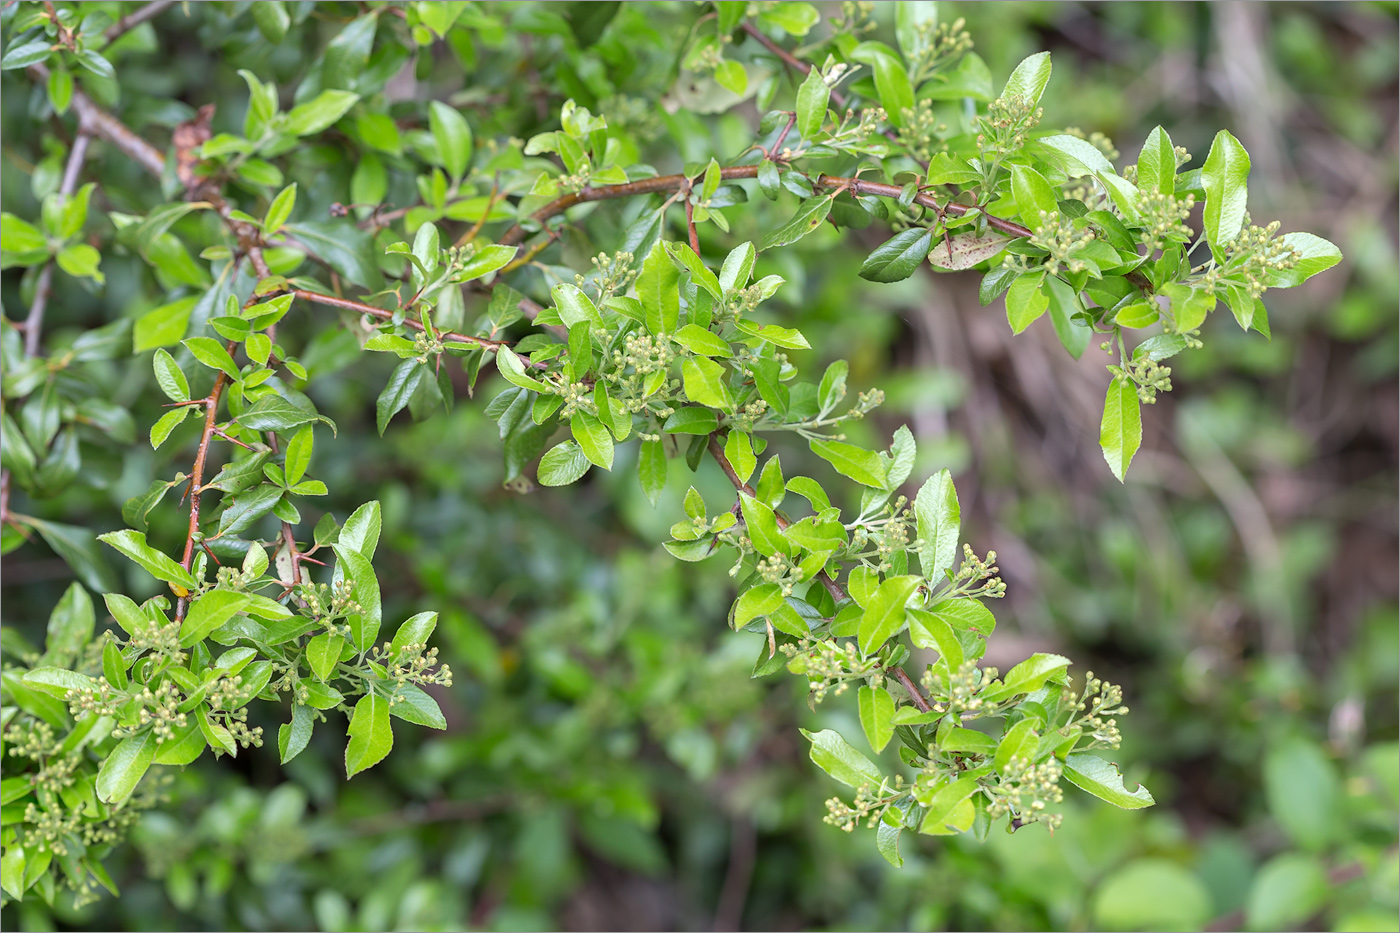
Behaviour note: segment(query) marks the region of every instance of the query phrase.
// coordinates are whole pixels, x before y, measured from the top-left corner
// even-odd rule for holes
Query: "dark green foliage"
[[[693,926],[755,918],[781,925],[794,876],[821,893],[803,924],[1193,927],[1236,907],[1253,927],[1364,923],[1389,898],[1327,893],[1344,854],[1381,876],[1394,861],[1394,742],[1336,722],[1379,681],[1331,698],[1296,665],[1307,566],[1322,566],[1330,542],[1302,529],[1281,544],[1237,464],[1253,401],[1187,401],[1162,421],[1140,411],[1173,388],[1168,359],[1193,382],[1282,345],[1263,302],[1342,261],[1328,239],[1251,222],[1251,155],[1227,129],[1191,136],[1195,159],[1139,113],[1140,154],[1123,161],[1104,135],[1049,129],[1053,120],[1093,121],[1047,53],[1008,48],[999,23],[984,61],[965,22],[931,3],[847,4],[827,22],[812,4],[213,3],[186,7],[18,2],[4,9],[5,130],[27,140],[4,168],[4,552],[8,563],[53,551],[68,588],[25,587],[24,614],[6,615],[3,903],[26,924],[97,922],[99,889],[152,891],[127,865],[137,850],[177,911],[212,927],[595,926],[575,893],[591,853],[643,884],[683,884],[684,915],[662,911],[641,926]],[[982,305],[1004,296],[1013,356],[1049,372],[1092,358],[1109,369],[1099,448],[1124,493],[1101,512],[1101,461],[1056,488],[1026,442],[972,464],[945,414],[974,383],[934,340],[941,369],[880,372],[895,333],[883,308],[972,288],[976,273]],[[1334,709],[1330,748],[1295,724],[1237,743],[1267,812],[1286,842],[1249,849],[1225,827],[1191,855],[1138,777],[1175,797],[1207,738],[1164,717],[1246,733],[1261,704]],[[1182,627],[1247,592],[1267,656],[1215,684],[1218,645]],[[1175,443],[1243,537],[1251,578],[1239,588],[1222,553],[1221,512],[1155,499]],[[825,802],[827,824],[875,829],[873,852],[922,881],[833,882],[858,857],[810,824],[828,790],[801,755],[849,789]],[[995,550],[980,558],[964,539],[1008,540],[1016,602],[1001,624],[984,601],[1005,595]],[[1077,452],[1091,428],[1079,412],[1047,433]],[[715,812],[728,821],[728,877],[716,874]],[[1017,485],[1017,505],[994,514],[982,488]],[[1221,303],[1253,340],[1242,344],[1209,315]],[[1158,655],[1186,686],[1143,669],[1135,652]],[[1118,731],[1128,704],[1147,713],[1148,732]],[[778,676],[799,674],[810,716]],[[200,62],[163,60],[177,46],[202,49]],[[1127,689],[1072,667],[1083,656]],[[1127,474],[1147,435],[1154,462]]]

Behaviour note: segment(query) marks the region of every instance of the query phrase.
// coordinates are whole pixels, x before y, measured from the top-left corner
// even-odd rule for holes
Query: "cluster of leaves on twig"
[[[911,502],[898,492],[913,475],[915,440],[903,427],[884,451],[852,444],[841,429],[881,403],[878,389],[848,401],[844,360],[809,382],[790,356],[810,344],[766,307],[784,279],[756,272],[762,256],[822,227],[889,223],[899,231],[865,260],[863,277],[898,282],[925,263],[945,272],[984,267],[983,303],[1005,294],[1009,323],[1018,333],[1048,311],[1061,341],[1078,357],[1096,333],[1117,351],[1100,442],[1120,480],[1141,440],[1138,404],[1171,387],[1163,360],[1194,344],[1205,315],[1223,299],[1243,326],[1268,331],[1261,293],[1296,284],[1340,259],[1326,240],[1246,226],[1247,153],[1223,130],[1200,169],[1186,170],[1164,129],[1153,131],[1131,171],[1117,172],[1099,143],[1039,130],[1050,56],[1027,57],[997,94],[960,21],[940,26],[930,4],[899,5],[895,47],[865,39],[869,9],[849,3],[831,36],[789,53],[771,33],[805,38],[820,18],[810,3],[723,3],[704,13],[683,64],[767,109],[754,142],[726,165],[715,157],[665,177],[643,162],[626,127],[645,124],[635,105],[563,106],[557,131],[478,144],[461,110],[437,100],[405,131],[386,112],[380,92],[417,47],[486,26],[477,16],[443,4],[373,5],[344,26],[284,112],[278,87],[244,69],[250,104],[240,133],[213,133],[207,111],[176,127],[171,160],[100,107],[118,91],[114,67],[94,50],[121,25],[69,5],[21,3],[5,8],[11,39],[0,63],[46,85],[38,108],[77,114],[77,136],[61,179],[37,176],[38,224],[4,213],[4,266],[25,267],[30,317],[3,321],[5,550],[38,533],[99,593],[119,630],[99,635],[88,590],[76,583],[53,615],[42,655],[7,628],[3,741],[23,770],[4,779],[4,896],[53,895],[55,878],[87,892],[128,813],[153,802],[147,770],[263,744],[245,709],[255,699],[291,705],[276,742],[283,763],[301,752],[329,710],[348,714],[347,776],[377,763],[392,749],[392,717],[442,729],[443,713],[422,686],[452,684],[427,643],[437,616],[420,612],[381,644],[378,503],[309,524],[301,510],[328,488],[309,474],[317,432],[336,429],[305,393],[327,351],[284,345],[276,328],[295,306],[336,308],[358,347],[400,359],[376,405],[380,433],[403,408],[420,418],[452,403],[454,367],[472,388],[487,361],[511,384],[485,407],[503,439],[506,483],[525,489],[531,462],[540,483],[559,487],[614,466],[617,445],[639,438],[638,481],[655,503],[671,470],[715,460],[736,490],[715,514],[693,488],[666,549],[687,562],[727,549],[737,590],[730,625],[766,636],[755,677],[786,668],[809,679],[814,702],[856,686],[863,733],[877,754],[897,738],[903,772],[887,773],[832,729],[809,735],[813,761],[857,793],[828,807],[836,825],[875,824],[879,850],[895,864],[903,828],[936,835],[1043,821],[1054,827],[1061,777],[1120,807],[1150,805],[1147,790],[1127,791],[1114,765],[1088,750],[1117,747],[1120,694],[1095,679],[1076,691],[1062,656],[1036,653],[1003,674],[980,663],[996,620],[981,600],[1004,593],[994,562],[961,545],[959,500],[947,470],[927,479]],[[93,399],[90,364],[148,352],[155,380],[170,406],[148,429],[151,448],[162,447],[193,413],[201,424],[191,465],[129,500],[128,528],[99,536],[9,510],[9,488],[51,496],[81,475],[81,437],[127,444],[136,433],[129,413]],[[110,243],[140,255],[172,301],[41,354],[43,306],[54,269],[102,285],[101,252],[83,239],[94,185],[76,186],[92,139],[99,139],[157,178],[164,202],[137,215],[109,209]],[[330,218],[309,220],[278,159],[331,129],[360,152],[344,202],[322,203]],[[580,203],[637,197],[614,246],[581,271],[543,263],[541,253],[570,236]],[[759,240],[714,248],[751,192],[800,197],[795,214]],[[793,434],[860,493],[853,507],[818,478],[787,474],[766,437]],[[98,539],[171,591],[136,603],[95,554]],[[176,489],[189,516],[180,560],[149,538],[152,513]],[[260,2],[249,13],[262,36],[278,42],[308,11]],[[390,176],[418,195],[416,204],[389,209]],[[1204,229],[1198,239],[1183,220],[1204,200]],[[1129,332],[1161,324],[1162,332],[1128,349]],[[318,583],[310,569],[334,555],[334,570]],[[769,109],[791,87],[793,109]]]

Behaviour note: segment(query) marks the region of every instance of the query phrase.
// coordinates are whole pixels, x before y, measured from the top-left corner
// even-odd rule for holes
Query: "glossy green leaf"
[[[297,136],[305,136],[320,132],[338,121],[359,99],[359,95],[345,90],[325,90],[312,100],[294,107],[287,115],[287,131]]]
[[[1168,194],[1174,193],[1176,182],[1176,158],[1173,144],[1168,134],[1161,126],[1156,126],[1148,136],[1142,148],[1137,161],[1137,184],[1139,189],[1149,191],[1153,189]]]
[[[1153,805],[1155,801],[1149,791],[1140,784],[1136,790],[1128,792],[1116,765],[1092,754],[1078,753],[1068,755],[1064,763],[1064,776],[1072,783],[1091,794],[1120,808],[1137,809]]]
[[[372,692],[360,698],[351,716],[348,731],[349,740],[345,754],[346,773],[349,778],[381,761],[392,750],[393,742],[389,700]]]
[[[885,283],[900,281],[909,277],[926,260],[933,243],[932,228],[912,227],[899,233],[878,247],[866,258],[859,271],[859,275],[867,280]]]
[[[473,140],[471,129],[459,110],[440,101],[431,101],[429,109],[429,125],[444,167],[454,181],[464,176],[471,153]]]
[[[97,539],[109,545],[139,565],[157,579],[177,584],[187,589],[194,589],[196,584],[191,574],[163,552],[158,551],[147,544],[145,534],[129,529],[99,535]]]
[[[538,469],[538,476],[540,483],[546,486],[558,486],[571,484],[581,478],[591,466],[591,461],[576,442],[571,440],[562,443],[547,451],[540,461]]]
[[[1051,61],[1049,52],[1040,52],[1023,59],[1017,66],[1004,86],[1001,96],[1007,99],[1019,97],[1025,100],[1033,106],[1038,103],[1051,75]]]
[[[1099,442],[1105,459],[1116,478],[1123,482],[1128,467],[1140,446],[1142,438],[1141,413],[1136,383],[1124,377],[1117,377],[1111,381],[1104,404]]]
[[[858,710],[863,730],[874,751],[881,753],[893,736],[894,727],[891,721],[895,706],[893,697],[883,688],[875,689],[868,686],[861,686],[858,693]]]
[[[935,585],[942,582],[946,570],[954,569],[958,554],[960,534],[960,505],[950,472],[945,468],[928,479],[915,497],[914,507],[918,532],[920,564],[923,575]]]
[[[810,753],[811,760],[830,776],[852,788],[858,788],[868,783],[873,790],[881,785],[883,775],[877,766],[847,742],[841,734],[833,730],[825,730],[815,733],[802,729],[802,734],[812,743]]]
[[[733,411],[734,401],[727,384],[728,371],[722,365],[704,357],[694,357],[683,361],[682,366],[683,385],[687,397],[694,402],[729,413]]]
[[[1223,246],[1238,234],[1245,221],[1248,177],[1251,163],[1249,155],[1241,143],[1225,129],[1217,133],[1202,169],[1202,183],[1206,193],[1206,202],[1203,217],[1206,236],[1215,255],[1223,260]]]
[[[803,138],[811,139],[820,131],[825,120],[830,91],[818,68],[812,68],[798,90],[796,109],[796,128]]]
[[[840,473],[863,485],[879,489],[885,488],[886,480],[886,469],[877,452],[864,449],[842,441],[812,441],[810,445],[813,452],[828,462]]]

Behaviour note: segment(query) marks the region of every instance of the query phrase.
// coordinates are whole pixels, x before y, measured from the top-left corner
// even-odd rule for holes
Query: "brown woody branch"
[[[169,8],[175,5],[176,0],[154,0],[118,20],[102,34],[109,44],[135,27],[157,16]]]
[[[720,431],[710,434],[708,448],[711,455],[738,491],[751,496],[756,495],[753,488],[741,479],[725,454]],[[890,670],[908,692],[913,703],[921,712],[929,712],[932,708],[912,679],[901,667],[895,667]],[[850,598],[843,587],[824,570],[817,577],[837,604]],[[780,530],[785,530],[792,524],[775,510],[775,519]]]
[[[109,142],[150,173],[159,178],[163,175],[165,160],[163,153],[130,130],[116,118],[105,111],[83,93],[75,90],[72,96],[71,105],[78,117],[80,126],[92,135]],[[39,81],[46,81],[49,75],[49,69],[40,63],[28,67],[29,73]]]
[[[680,190],[691,181],[687,175],[676,174],[599,187],[586,187],[577,192],[564,195],[545,205],[531,215],[531,220],[542,224],[551,217],[582,203]],[[867,181],[854,177],[819,175],[812,182],[813,186],[839,192],[844,190],[858,196],[869,195],[898,199],[903,189],[895,185]],[[967,213],[972,207],[952,202],[942,203],[930,194],[919,193],[912,201],[939,213],[946,212],[959,215]],[[1012,238],[1030,237],[1034,232],[1019,223],[984,214],[989,227]],[[751,179],[757,177],[758,165],[723,167],[720,177],[725,180]],[[517,224],[505,232],[498,242],[508,245],[517,245],[526,237],[526,230]]]
[[[361,302],[302,289],[296,289],[289,292],[297,298],[310,302],[368,315],[384,320],[390,320],[395,316],[395,312]],[[439,338],[447,341],[468,343],[492,350],[508,345],[506,342],[452,332],[438,331]],[[406,317],[401,323],[419,331],[427,330],[422,323],[410,317]]]
[[[35,295],[24,325],[25,337],[25,355],[31,358],[39,354],[43,323],[47,305],[51,292],[55,261],[50,258],[43,268],[36,283]],[[76,189],[91,137],[80,124],[79,131],[73,143],[58,192],[66,201]]]

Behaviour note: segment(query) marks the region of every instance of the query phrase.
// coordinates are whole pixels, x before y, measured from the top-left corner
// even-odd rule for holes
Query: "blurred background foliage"
[[[1025,54],[1048,48],[1056,64],[1043,125],[1108,134],[1129,159],[1158,122],[1200,160],[1217,128],[1230,127],[1254,156],[1254,219],[1317,232],[1341,246],[1347,262],[1303,287],[1270,295],[1271,342],[1213,315],[1202,351],[1180,357],[1175,391],[1144,413],[1145,443],[1125,487],[1113,481],[1095,444],[1104,359],[1066,357],[1046,320],[1012,342],[999,306],[979,308],[976,276],[923,273],[892,287],[863,282],[855,273],[880,231],[820,232],[761,261],[790,280],[778,298],[815,347],[850,358],[852,389],[886,388],[890,402],[864,426],[873,441],[908,420],[920,444],[914,481],[946,465],[959,483],[968,541],[997,550],[1010,590],[990,652],[1056,651],[1122,684],[1133,713],[1119,758],[1131,780],[1150,780],[1158,807],[1118,812],[1069,790],[1062,830],[905,842],[906,868],[889,868],[862,831],[848,837],[819,821],[834,785],[811,764],[794,726],[857,728],[850,696],[808,711],[800,678],[749,679],[761,639],[725,627],[730,582],[721,563],[679,564],[659,548],[689,480],[674,468],[666,498],[653,511],[625,465],[568,490],[507,491],[495,429],[481,412],[495,374],[447,415],[375,435],[373,402],[392,367],[310,316],[283,322],[321,373],[314,401],[341,429],[317,460],[340,518],[365,499],[383,500],[386,618],[439,607],[442,657],[460,672],[455,688],[437,692],[450,724],[445,735],[405,729],[386,763],[346,784],[330,729],[284,771],[269,747],[168,775],[169,807],[148,815],[109,864],[124,894],[75,911],[31,899],[4,908],[7,928],[484,929],[1397,929],[1397,421],[1397,9],[1395,3],[941,3],[940,18],[962,17],[998,83]],[[370,65],[391,70],[390,99],[444,98],[467,109],[479,145],[550,129],[569,96],[626,128],[642,156],[664,172],[693,159],[734,157],[754,138],[759,114],[750,101],[718,115],[677,69],[700,4],[622,3],[598,33],[580,29],[584,4],[469,3],[446,39],[401,57],[382,38]],[[127,34],[117,59],[126,122],[153,140],[205,103],[246,100],[240,67],[289,87],[362,5],[286,3],[293,25],[284,42],[266,42],[247,3],[188,3]],[[24,509],[51,520],[118,528],[121,503],[186,456],[175,442],[92,467],[101,482]],[[137,257],[110,257],[101,294],[63,276],[48,315],[52,335],[140,315],[162,296]],[[8,210],[33,215],[35,175],[63,168],[29,131],[43,92],[5,74],[1,173]],[[39,543],[4,558],[4,622],[37,636],[71,573]],[[284,168],[311,204],[345,199],[359,145],[289,152]],[[92,161],[110,209],[142,213],[151,203],[139,171],[111,152]],[[590,231],[540,256],[544,264],[583,268],[630,208],[602,204]],[[758,238],[792,209],[758,200],[732,213],[734,242]],[[148,381],[145,357],[111,365],[106,388],[121,403]],[[410,172],[390,172],[389,205],[415,203]],[[717,470],[696,481],[716,502],[733,493]],[[219,107],[214,131],[241,127],[239,103]],[[152,535],[180,536],[174,509],[157,514]],[[893,32],[893,5],[876,5],[877,38]],[[20,308],[18,275],[5,275],[4,306]]]

